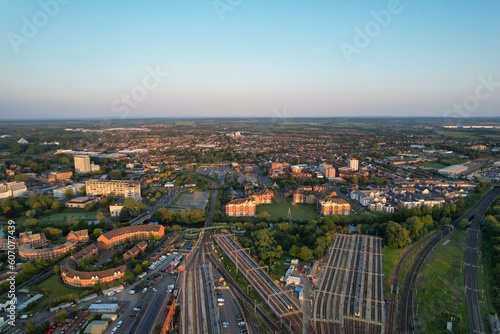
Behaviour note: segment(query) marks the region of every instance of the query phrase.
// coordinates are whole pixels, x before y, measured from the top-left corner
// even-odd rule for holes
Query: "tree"
[[[38,328],[39,329],[32,321],[28,321],[26,325],[26,329],[28,332],[29,333],[34,333],[38,332]]]
[[[65,190],[64,193],[65,197],[68,198],[72,198],[73,196],[73,189],[70,188],[70,189]]]
[[[117,180],[121,179],[122,175],[121,171],[117,170],[113,170],[108,173],[108,177],[112,180]]]
[[[127,270],[124,274],[124,277],[123,278],[125,282],[129,284],[133,283],[135,276],[134,278],[134,274]]]
[[[465,218],[462,218],[459,223],[458,227],[462,229],[466,229],[469,225],[469,220]]]
[[[102,222],[105,218],[106,214],[105,215],[104,211],[99,211],[97,214],[96,220],[97,218],[98,222]]]
[[[258,215],[258,219],[268,221],[271,217],[271,216],[268,212],[264,211],[262,212]]]
[[[298,246],[294,244],[291,248],[289,252],[290,255],[295,258],[295,257],[299,257],[300,252],[301,250]]]
[[[149,268],[151,264],[149,261],[143,261],[141,265],[141,266],[143,269],[144,270],[150,269]]]
[[[143,271],[143,270],[141,266],[142,265],[136,265],[136,267],[134,269],[134,274],[136,275],[140,275]]]
[[[404,248],[408,244],[409,238],[409,233],[407,229],[402,227],[398,224],[394,222],[388,222],[385,233],[386,238],[386,242],[389,247],[395,249],[400,248]]]
[[[58,265],[55,265],[54,268],[54,274],[57,276],[61,275],[60,274],[60,269]]]
[[[62,236],[62,230],[57,228],[49,227],[47,227],[44,231],[44,232],[49,239],[53,241],[57,240],[58,239]]]
[[[86,188],[85,186],[81,186],[79,189],[79,193],[83,196],[87,195],[86,194]]]
[[[313,259],[313,251],[306,246],[302,246],[304,247],[300,248],[299,258],[305,261],[307,261],[311,259]]]
[[[28,276],[32,276],[36,274],[37,272],[36,266],[31,263],[28,263],[24,265],[23,269],[23,273],[24,273]]]

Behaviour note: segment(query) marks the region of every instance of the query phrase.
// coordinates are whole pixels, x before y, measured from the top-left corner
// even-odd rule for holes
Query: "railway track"
[[[416,288],[419,273],[428,256],[433,249],[442,239],[455,229],[462,218],[470,218],[476,215],[482,216],[486,210],[500,192],[500,188],[497,186],[491,191],[468,212],[454,221],[452,225],[438,234],[423,248],[418,252],[406,278],[401,298],[399,313],[399,326],[398,333],[417,333],[417,328],[415,322],[415,312]],[[472,307],[473,300],[467,303],[468,315],[476,317],[473,321],[482,321],[481,317],[477,318],[478,311],[476,309],[469,311],[469,306]],[[477,273],[475,277],[477,284]],[[468,290],[474,291],[472,288]]]
[[[288,295],[289,291],[283,289],[275,283],[269,275],[246,253],[242,249],[240,245],[226,234],[214,235],[215,240],[254,288],[256,292],[266,303],[274,314],[279,318],[281,323],[289,332],[298,334],[302,333],[302,313],[300,308],[294,298]]]
[[[315,294],[313,308],[313,317],[311,327],[311,333],[380,333],[385,321],[384,311],[385,305],[383,298],[383,272],[381,258],[381,238],[362,236],[352,236],[338,235],[329,250],[328,258],[323,265],[324,273],[320,280],[319,290]]]
[[[254,302],[243,290],[239,285],[227,271],[220,262],[215,255],[212,250],[213,249],[208,249],[206,253],[212,263],[213,267],[218,271],[225,280],[227,285],[232,289],[233,293],[236,297],[250,305]],[[282,333],[281,329],[277,326],[273,320],[271,320],[265,312],[263,312],[259,306],[254,305],[254,311],[259,318],[263,320],[268,329],[273,333],[277,334]]]
[[[431,239],[432,233],[425,238],[420,241],[411,247],[405,250],[399,259],[396,265],[391,278],[391,285],[392,289],[389,300],[388,309],[388,315],[386,329],[387,334],[396,334],[396,324],[395,322],[399,304],[398,301],[399,279],[402,269],[409,257],[423,244]]]

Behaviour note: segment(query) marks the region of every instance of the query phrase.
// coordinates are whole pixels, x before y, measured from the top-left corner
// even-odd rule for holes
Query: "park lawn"
[[[418,164],[419,165],[426,168],[442,168],[447,166],[447,165],[436,162],[427,162]]]
[[[395,266],[398,260],[404,251],[406,249],[392,249],[388,247],[383,247],[383,260],[384,282],[384,299],[388,300],[390,295],[391,277]]]
[[[465,300],[463,296],[464,274],[461,268],[466,240],[466,231],[462,230],[458,230],[449,236],[450,242],[445,246],[442,245],[447,240],[445,239],[436,246],[435,251],[431,253],[429,258],[424,265],[420,274],[416,304],[418,305],[418,317],[420,324],[420,328],[419,332],[426,333],[442,333],[446,331],[446,324],[453,316],[453,333],[467,333],[468,327]]]
[[[60,298],[66,295],[71,294],[75,294],[79,296],[79,297],[92,289],[74,288],[64,284],[59,276],[54,274],[49,277],[36,285],[38,287],[43,288],[47,288],[51,291],[47,296],[43,298],[41,302],[34,309],[41,309],[48,308],[52,306],[52,301]]]
[[[292,220],[302,220],[300,221],[308,220],[319,219],[319,216],[315,209],[315,206],[312,204],[298,204],[292,205],[290,201],[284,200],[276,200],[273,204],[267,205],[257,205],[257,214],[264,212],[268,212],[271,216],[271,220],[276,220],[280,218],[286,219],[288,214],[289,209],[291,209]]]

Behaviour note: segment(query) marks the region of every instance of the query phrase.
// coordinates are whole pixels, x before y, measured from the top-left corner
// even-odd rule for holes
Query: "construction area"
[[[347,334],[384,333],[385,329],[386,310],[383,295],[383,277],[382,238],[363,235],[349,235],[337,234],[326,257],[326,261],[322,266],[319,281],[319,289],[313,292],[312,316],[310,326],[311,333],[342,333]]]

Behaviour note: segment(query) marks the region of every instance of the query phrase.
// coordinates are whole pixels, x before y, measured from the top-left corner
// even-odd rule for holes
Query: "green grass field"
[[[68,212],[70,213],[60,212],[62,213],[57,213],[43,218],[40,220],[48,219],[52,220],[57,219],[65,220],[66,219],[73,218],[92,219],[96,218],[97,214],[97,212],[78,212],[80,213]]]
[[[486,299],[486,295],[482,296],[482,302],[483,314],[488,313],[488,306],[490,314],[496,314],[497,311],[493,304],[493,274],[493,269],[491,265],[492,257],[492,251],[491,244],[487,241],[485,239],[481,239],[481,256],[478,260],[478,264],[483,266],[483,271],[478,273],[479,290],[485,289],[488,296]]]
[[[453,316],[453,333],[467,333],[467,317],[465,303],[463,296],[464,274],[461,268],[461,263],[463,259],[466,237],[466,231],[462,230],[458,230],[449,237],[450,241],[446,246],[442,246],[445,240],[437,245],[435,251],[431,254],[429,259],[422,269],[418,285],[417,302],[415,303],[419,305],[418,313],[418,317],[420,321],[420,332],[425,333],[442,333],[446,332],[446,324]]]
[[[52,301],[60,298],[66,295],[73,294],[80,296],[91,289],[82,289],[72,288],[68,286],[63,283],[60,277],[54,274],[48,278],[41,282],[37,284],[38,287],[43,288],[49,288],[50,292],[47,297],[44,297],[40,303],[34,309],[42,309],[51,307]]]
[[[285,200],[277,201],[270,205],[261,205],[257,206],[257,214],[260,214],[262,212],[267,212],[271,215],[271,219],[276,220],[280,218],[286,218],[290,207],[293,220],[307,220],[318,219],[319,216],[315,210],[315,206],[312,204],[298,204],[292,205],[290,201]]]
[[[405,249],[392,249],[384,246],[383,251],[383,259],[384,281],[384,299],[388,300],[390,295],[390,290],[391,278],[392,272],[399,258]]]
[[[417,164],[425,168],[438,168],[436,169],[442,168],[448,166],[437,162],[426,162]]]

